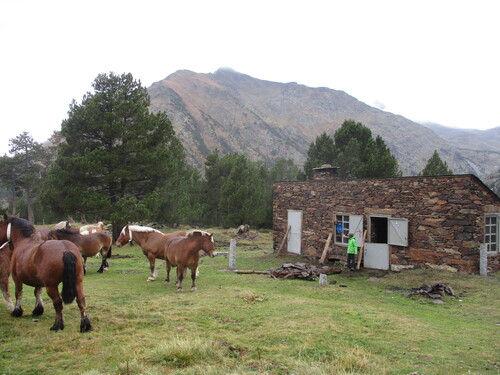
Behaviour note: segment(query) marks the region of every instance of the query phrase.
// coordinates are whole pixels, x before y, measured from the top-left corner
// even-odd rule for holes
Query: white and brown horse
[[[151,273],[147,280],[148,281],[155,281],[157,278],[157,274],[155,266],[155,259],[165,259],[165,243],[172,238],[186,235],[186,231],[179,231],[167,234],[165,234],[151,227],[132,225],[126,225],[122,230],[118,238],[115,243],[119,248],[127,243],[134,241],[141,247],[143,253],[149,260]]]
[[[91,234],[97,232],[103,232],[104,230],[105,224],[101,221],[96,224],[92,224],[86,225],[79,227],[79,233],[83,235]]]

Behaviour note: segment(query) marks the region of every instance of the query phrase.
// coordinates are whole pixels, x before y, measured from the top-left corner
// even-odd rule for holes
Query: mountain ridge
[[[332,136],[345,120],[352,119],[370,128],[374,137],[380,134],[397,159],[404,175],[414,175],[421,171],[435,149],[455,173],[472,173],[480,175],[496,172],[500,163],[500,146],[476,147],[466,142],[460,143],[460,136],[451,136],[405,118],[367,105],[345,92],[324,87],[313,88],[293,82],[283,83],[262,80],[228,69],[220,69],[213,73],[198,73],[187,70],[180,70],[151,85],[148,89],[151,99],[151,112],[165,111],[169,117],[179,138],[185,147],[189,164],[202,168],[205,156],[216,148],[222,153],[239,152],[254,160],[261,160],[270,165],[278,158],[291,158],[297,165],[302,166],[307,156],[307,148],[323,131]],[[500,134],[500,128],[487,137],[492,139]]]

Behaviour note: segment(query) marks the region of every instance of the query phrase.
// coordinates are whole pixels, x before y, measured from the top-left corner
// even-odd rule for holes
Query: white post
[[[230,242],[229,261],[229,268],[234,269],[236,268],[236,244],[237,240],[235,239],[231,239]]]
[[[487,256],[487,249],[486,244],[482,243],[481,245],[480,243],[480,259],[479,263],[480,273],[481,276],[487,276],[488,267]]]
[[[319,277],[319,285],[322,286],[327,285],[328,283],[327,275],[325,274],[320,274]]]

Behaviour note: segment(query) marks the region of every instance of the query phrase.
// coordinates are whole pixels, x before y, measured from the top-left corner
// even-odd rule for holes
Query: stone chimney
[[[339,178],[339,174],[338,173],[339,167],[334,167],[329,164],[325,164],[318,168],[313,168],[314,174],[314,180],[329,180],[337,178]]]

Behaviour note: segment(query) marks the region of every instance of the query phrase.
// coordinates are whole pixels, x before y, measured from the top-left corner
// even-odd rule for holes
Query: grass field
[[[178,295],[174,285],[164,286],[164,261],[157,262],[159,280],[147,283],[149,264],[138,246],[119,248],[114,247],[109,272],[96,274],[101,260],[89,259],[84,285],[89,316],[93,325],[93,332],[79,334],[79,312],[75,303],[64,306],[65,331],[49,331],[55,315],[50,300],[44,293],[45,314],[34,320],[30,313],[34,305],[33,288],[25,287],[23,303],[25,314],[21,319],[11,317],[3,301],[0,307],[0,374],[291,374],[500,374],[500,286],[498,278],[451,274],[439,271],[419,270],[397,273],[368,271],[350,272],[327,276],[331,284],[320,287],[317,281],[275,280],[265,275],[242,275],[220,271],[228,268],[227,256],[202,257],[196,293],[189,292],[190,279],[184,281],[184,293]],[[308,261],[300,258],[277,258],[272,252],[271,233],[252,233],[251,239],[239,239],[237,247],[237,268],[247,270],[267,270],[288,261]],[[442,282],[452,286],[459,298],[444,297],[444,304],[435,304],[429,298],[403,295],[406,290],[435,282]],[[214,230],[218,251],[228,251],[232,231]]]

